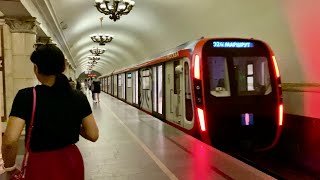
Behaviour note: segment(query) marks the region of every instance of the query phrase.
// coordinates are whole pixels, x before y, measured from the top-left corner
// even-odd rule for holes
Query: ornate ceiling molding
[[[74,58],[71,53],[69,46],[66,41],[66,39],[61,28],[57,17],[49,0],[20,0],[21,2],[25,7],[31,14],[33,16],[37,17],[37,19],[41,19],[41,23],[50,34],[49,36],[52,38],[55,43],[57,43],[57,46],[60,47],[66,57],[71,64],[73,70],[77,69],[76,68]]]
[[[10,28],[10,32],[13,33],[24,33],[37,34],[38,26],[41,24],[35,20],[37,19],[33,17],[5,17],[5,21],[6,23]]]

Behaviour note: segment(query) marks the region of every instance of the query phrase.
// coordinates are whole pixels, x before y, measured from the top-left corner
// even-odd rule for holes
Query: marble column
[[[5,107],[3,106],[5,105],[4,102],[5,95],[3,90],[3,79],[1,79],[4,78],[5,77],[0,78],[0,96],[0,131],[1,135],[3,131],[2,126],[3,122],[2,124],[2,117],[5,117],[4,112]],[[3,48],[4,48],[2,43],[3,25],[5,24],[4,19],[0,19],[0,58],[1,56],[0,63],[0,68],[4,69],[3,62],[2,63],[3,55]],[[0,177],[3,172],[4,174],[3,166],[3,162],[1,149],[2,143],[2,138],[0,138]],[[2,76],[2,71],[0,71],[0,76]]]
[[[5,85],[3,79],[4,81],[4,56],[3,49],[4,51],[3,42],[3,26],[5,23],[4,19],[0,19],[0,126],[1,124],[1,122],[5,120],[6,115],[5,110],[5,92],[4,87]],[[0,128],[0,133],[1,131],[1,127]]]
[[[38,81],[33,71],[33,64],[30,60],[30,56],[34,49],[34,45],[36,42],[36,36],[38,25],[36,19],[32,17],[6,17],[5,20],[6,24],[4,27],[4,55],[5,59],[6,97],[6,102],[7,115],[9,115],[14,97],[19,90],[28,87],[37,85]]]

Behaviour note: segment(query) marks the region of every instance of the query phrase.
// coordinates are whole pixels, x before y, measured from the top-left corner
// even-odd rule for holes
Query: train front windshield
[[[219,97],[224,97],[231,96],[230,79],[234,80],[235,84],[235,93],[237,93],[233,95],[239,96],[262,95],[267,95],[272,92],[267,57],[261,56],[234,56],[209,56],[207,59],[207,63],[209,71],[210,87],[210,92],[212,96]]]
[[[242,96],[252,96],[250,95],[261,96],[268,95],[272,92],[272,88],[270,76],[268,59],[270,55],[266,47],[260,43],[247,42],[248,44],[241,42],[224,42],[220,42],[214,41],[209,43],[205,49],[207,57],[204,63],[207,67],[209,83],[211,95],[217,97]]]

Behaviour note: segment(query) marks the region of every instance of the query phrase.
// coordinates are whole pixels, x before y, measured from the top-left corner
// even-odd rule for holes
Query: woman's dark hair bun
[[[65,69],[65,59],[64,55],[60,49],[56,46],[53,44],[41,44],[43,45],[38,45],[35,50],[32,54],[30,58],[33,63],[36,64],[38,68],[38,72],[45,75],[52,75],[61,74]]]

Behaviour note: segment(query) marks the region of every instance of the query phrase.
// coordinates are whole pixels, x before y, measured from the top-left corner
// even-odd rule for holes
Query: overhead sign
[[[87,74],[88,77],[94,77],[98,75],[95,74]]]
[[[213,41],[213,47],[218,48],[253,48],[254,46],[255,45],[251,42],[242,42],[226,41]]]

